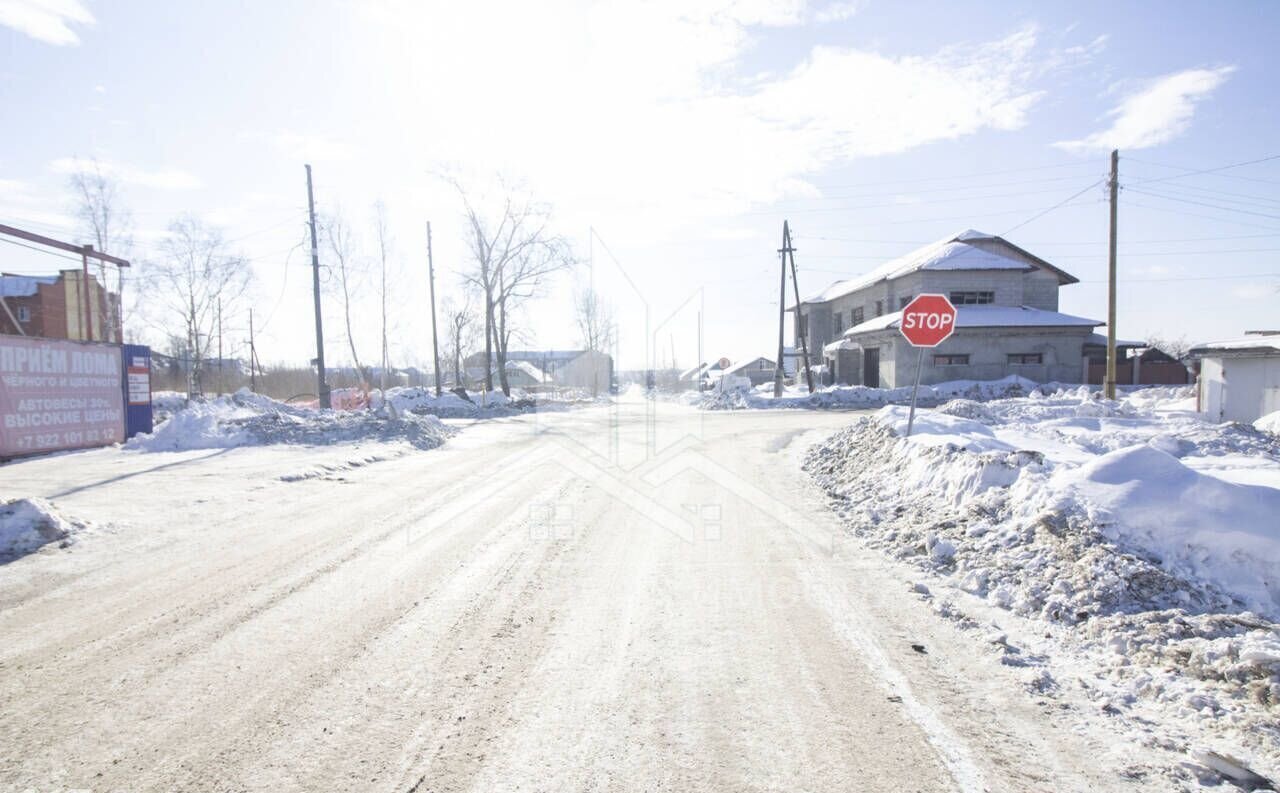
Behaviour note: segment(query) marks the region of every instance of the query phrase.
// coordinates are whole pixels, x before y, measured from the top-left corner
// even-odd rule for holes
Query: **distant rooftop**
[[[1062,283],[1076,283],[1077,279],[1000,237],[969,229],[920,248],[884,264],[863,275],[835,282],[822,291],[805,299],[805,303],[827,302],[852,293],[884,280],[895,279],[920,270],[1031,270],[1035,267],[1022,257],[1026,257],[1059,276]],[[977,241],[986,241],[1003,250],[992,250],[972,244]]]
[[[1067,314],[1024,306],[965,305],[957,307],[956,327],[1095,327],[1105,324],[1098,321]],[[896,311],[866,321],[846,330],[843,335],[847,338],[857,334],[899,327],[902,311]]]

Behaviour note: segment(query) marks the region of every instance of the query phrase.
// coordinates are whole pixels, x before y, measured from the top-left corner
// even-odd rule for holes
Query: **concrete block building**
[[[1101,322],[1058,312],[1058,288],[1078,282],[1073,276],[1000,237],[970,230],[923,247],[878,267],[866,275],[839,281],[794,307],[795,332],[805,336],[813,365],[825,364],[828,382],[885,388],[911,384],[920,355],[898,332],[902,308],[916,295],[928,293],[946,294],[958,311],[955,333],[938,347],[925,352],[920,381],[926,384],[965,379],[992,380],[1016,374],[1036,381],[1083,382],[1087,376],[1084,349]]]

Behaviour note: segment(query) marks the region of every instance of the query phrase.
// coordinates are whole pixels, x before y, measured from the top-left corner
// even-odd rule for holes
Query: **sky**
[[[313,165],[318,211],[343,214],[372,262],[374,202],[385,205],[392,246],[391,363],[422,364],[432,359],[425,228],[430,220],[439,299],[462,303],[467,256],[462,202],[447,176],[467,188],[482,211],[493,211],[501,184],[551,207],[554,229],[572,244],[577,262],[518,312],[518,347],[562,349],[578,346],[571,296],[594,287],[615,313],[620,367],[693,366],[697,359],[773,357],[778,335],[778,249],[784,220],[792,227],[801,295],[968,228],[1001,235],[1081,279],[1060,292],[1064,312],[1104,320],[1108,217],[1105,182],[1110,149],[1120,149],[1118,335],[1202,341],[1280,325],[1280,115],[1275,102],[1280,5],[1263,2],[1222,5],[1079,2],[1068,4],[766,0],[471,2],[93,2],[89,0],[0,0],[0,223],[80,242],[67,175],[90,158],[117,181],[134,226],[129,257],[139,278],[159,255],[168,223],[186,213],[222,230],[232,249],[251,260],[255,278],[249,300],[224,319],[228,354],[243,354],[252,306],[262,361],[304,363],[315,355],[304,164]],[[379,350],[378,289],[368,274],[355,291],[352,334],[367,363]],[[327,360],[350,361],[331,264],[322,254]],[[0,246],[0,270],[50,273],[72,263],[7,243]],[[154,316],[130,330],[158,342],[164,320]]]

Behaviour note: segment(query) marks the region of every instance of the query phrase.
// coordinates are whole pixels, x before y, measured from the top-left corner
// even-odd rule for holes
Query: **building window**
[[[800,316],[799,326],[800,330],[800,336],[808,338],[808,322],[809,316],[806,314]]]
[[[908,305],[912,298],[913,297],[909,295],[899,298],[899,309],[904,309]]]
[[[853,309],[851,313],[851,327],[861,324],[864,320],[864,308],[860,306]]]
[[[969,354],[952,354],[948,355],[938,354],[933,356],[933,362],[935,366],[960,366],[969,364]]]
[[[843,316],[842,312],[835,312],[833,325],[834,331],[834,336],[839,337],[844,329],[842,319],[843,321]]]
[[[874,316],[878,317],[884,314],[883,308],[884,304],[884,300],[876,300],[875,303],[875,312]]]
[[[20,323],[29,323],[31,318],[30,309],[28,306],[19,306],[17,309],[17,318]]]
[[[1043,353],[1015,353],[1013,354],[1008,354],[1008,363],[1011,365],[1038,365],[1043,363]]]
[[[954,305],[985,305],[994,303],[994,291],[952,291],[949,296],[950,302]]]

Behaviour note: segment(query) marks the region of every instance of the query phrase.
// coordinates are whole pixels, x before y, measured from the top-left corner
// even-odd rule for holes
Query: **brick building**
[[[68,269],[51,276],[0,274],[0,334],[19,335],[61,339],[119,342],[122,335],[119,323],[118,296],[103,287],[92,273],[86,281],[81,269]],[[87,328],[85,318],[86,286],[89,320]]]

